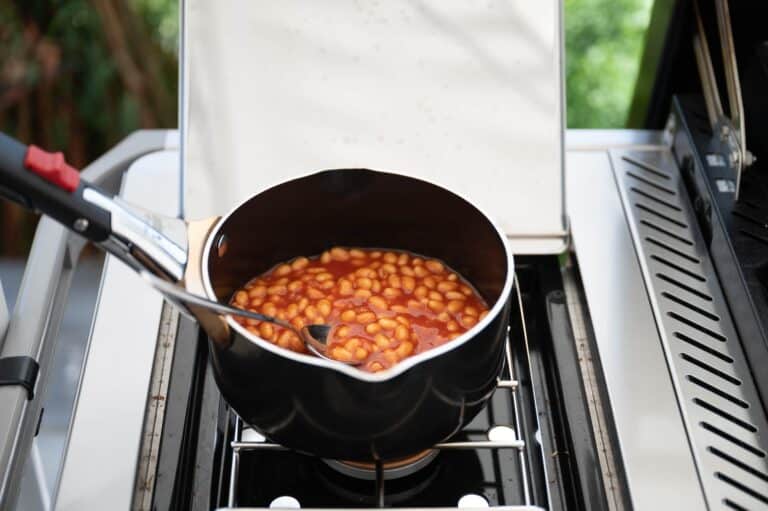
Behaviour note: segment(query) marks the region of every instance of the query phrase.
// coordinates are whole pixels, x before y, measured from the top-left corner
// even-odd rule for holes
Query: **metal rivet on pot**
[[[299,501],[293,497],[289,496],[279,496],[270,503],[269,508],[278,509],[300,509],[301,507]]]
[[[89,226],[89,222],[87,219],[83,218],[79,218],[77,219],[76,219],[73,225],[74,230],[81,233],[86,231],[87,230]]]
[[[225,234],[221,234],[217,240],[216,243],[217,255],[222,258],[226,253],[228,249],[228,239]]]
[[[488,508],[489,504],[488,500],[484,497],[476,494],[466,494],[459,499],[458,504],[458,508]]]

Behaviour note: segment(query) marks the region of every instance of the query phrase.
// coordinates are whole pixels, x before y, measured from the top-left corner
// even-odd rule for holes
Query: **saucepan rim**
[[[381,382],[393,379],[413,367],[453,350],[466,343],[496,318],[509,299],[514,279],[514,260],[505,234],[484,210],[462,195],[435,183],[394,171],[384,171],[360,168],[382,174],[389,174],[419,181],[438,187],[457,196],[476,209],[495,230],[504,249],[507,259],[507,272],[501,293],[485,317],[469,330],[456,338],[422,353],[406,358],[388,369],[373,374],[340,362],[336,362],[305,354],[298,353],[275,345],[250,332],[230,316],[225,319],[229,327],[260,347],[277,355],[297,362],[316,366],[339,372],[356,379],[368,382]],[[297,176],[291,180],[271,186],[245,199],[220,218],[211,230],[203,249],[202,260],[202,280],[205,293],[209,298],[218,301],[218,297],[214,293],[209,272],[209,259],[214,241],[218,233],[227,220],[252,198],[277,186],[324,172],[336,170],[359,170],[339,168],[311,172]]]

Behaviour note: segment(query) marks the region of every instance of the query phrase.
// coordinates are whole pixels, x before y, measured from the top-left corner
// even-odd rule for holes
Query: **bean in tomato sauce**
[[[441,261],[402,251],[335,247],[314,258],[300,257],[279,265],[250,281],[233,295],[231,303],[241,308],[274,316],[290,322],[297,328],[312,324],[332,324],[327,353],[331,357],[344,362],[358,362],[361,369],[374,372],[389,368],[405,358],[431,349],[457,337],[471,328],[488,313],[488,307],[474,288],[456,272]],[[258,336],[281,347],[306,354],[308,350],[294,332],[270,323],[236,317],[239,323]]]

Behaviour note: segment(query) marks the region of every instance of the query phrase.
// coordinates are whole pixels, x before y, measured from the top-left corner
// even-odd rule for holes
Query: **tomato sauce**
[[[250,281],[233,295],[232,302],[235,306],[270,315],[289,322],[297,328],[312,324],[328,324],[332,326],[328,341],[327,355],[340,361],[356,363],[360,369],[374,372],[387,369],[405,358],[431,349],[457,337],[470,329],[487,314],[488,308],[479,294],[467,281],[441,261],[401,251],[335,247],[312,259],[300,257],[279,265]],[[270,323],[237,318],[249,331],[268,341],[287,349],[307,353],[306,347],[294,332]]]

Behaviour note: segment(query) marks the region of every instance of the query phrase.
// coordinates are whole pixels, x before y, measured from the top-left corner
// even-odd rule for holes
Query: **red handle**
[[[30,145],[25,156],[24,162],[24,166],[31,171],[57,186],[71,193],[76,190],[80,181],[80,174],[76,169],[66,163],[63,153],[59,152],[53,153],[47,152],[36,146]]]

